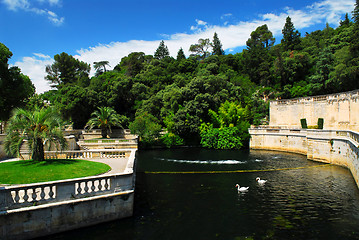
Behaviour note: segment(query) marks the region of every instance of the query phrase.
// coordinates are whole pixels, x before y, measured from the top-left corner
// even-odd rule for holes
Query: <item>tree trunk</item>
[[[107,138],[107,128],[101,128],[101,132],[102,138]]]
[[[32,159],[35,161],[44,161],[44,148],[43,143],[41,138],[36,138],[34,141],[34,145],[32,151]]]

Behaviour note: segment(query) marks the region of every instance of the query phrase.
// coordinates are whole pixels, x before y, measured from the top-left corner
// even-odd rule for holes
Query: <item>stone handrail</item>
[[[121,149],[93,149],[89,150],[83,150],[61,151],[45,151],[45,159],[83,159],[104,158],[124,158],[130,156],[131,151],[133,150]],[[30,152],[21,152],[21,155],[26,159],[30,156]]]
[[[121,173],[112,174],[104,176],[95,176],[80,178],[47,182],[39,183],[17,185],[0,187],[0,212],[25,207],[36,206],[51,203],[84,198],[120,192],[133,191],[134,189],[134,167],[136,150],[93,150],[87,152],[100,153],[108,157],[107,153],[114,153],[118,154],[122,157],[128,157],[127,165],[125,171]],[[79,151],[68,151],[69,156],[73,156],[81,152]],[[56,152],[49,152],[52,154]]]
[[[110,144],[117,143],[137,143],[137,140],[135,139],[88,139],[86,140],[80,140],[79,143],[97,143],[95,144],[100,143],[105,144],[112,143]]]
[[[76,199],[125,191],[133,190],[132,173],[126,173],[124,174],[118,174],[103,176],[97,176],[67,180],[39,183],[19,185],[0,187],[0,211],[5,211],[24,207],[35,206],[50,203]]]
[[[301,103],[311,102],[330,101],[337,101],[346,98],[359,98],[359,90],[354,90],[352,91],[344,92],[325,95],[313,96],[296,98],[292,99],[283,99],[272,101],[271,100],[271,104],[276,105],[283,105]]]
[[[249,129],[250,135],[271,134],[293,135],[302,134],[307,134],[308,132],[308,137],[316,137],[316,132],[319,131],[322,133],[321,136],[324,136],[323,134],[324,132],[327,139],[332,139],[339,138],[341,139],[346,138],[350,140],[358,146],[359,146],[359,133],[354,131],[348,130],[328,130],[310,129],[292,128],[276,127],[270,126],[271,127],[262,126],[252,127]]]
[[[337,131],[334,132],[336,132],[336,136],[349,138],[350,140],[354,141],[357,145],[358,147],[359,141],[359,134],[358,132],[350,131],[346,131],[341,130]]]

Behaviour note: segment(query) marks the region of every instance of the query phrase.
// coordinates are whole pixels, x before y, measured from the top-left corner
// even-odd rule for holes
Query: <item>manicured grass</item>
[[[96,175],[107,172],[111,169],[108,165],[101,163],[83,160],[54,159],[39,162],[31,160],[26,160],[0,163],[0,184],[20,184],[42,182],[76,178]]]

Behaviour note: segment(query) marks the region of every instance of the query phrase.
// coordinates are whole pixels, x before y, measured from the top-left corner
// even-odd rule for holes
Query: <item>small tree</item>
[[[156,51],[154,55],[154,56],[156,59],[160,59],[160,60],[170,55],[169,52],[168,47],[165,45],[163,40],[162,40],[159,45],[159,46]]]
[[[157,138],[159,137],[161,129],[162,129],[161,125],[158,123],[158,119],[152,115],[147,112],[145,112],[140,115],[135,117],[135,119],[129,126],[130,129],[133,134],[137,134],[140,138],[140,140],[148,143],[152,142]]]
[[[289,16],[286,18],[286,22],[282,31],[283,37],[283,38],[281,41],[284,50],[295,50],[297,49],[299,44],[300,44],[300,34],[298,30],[295,30],[294,24],[292,22],[290,17]]]
[[[117,114],[115,110],[109,107],[99,107],[98,110],[94,111],[91,115],[92,117],[87,123],[85,127],[86,128],[92,129],[95,127],[101,128],[101,132],[102,138],[106,138],[111,131],[111,126],[118,126],[122,128],[121,121],[121,115]]]
[[[99,61],[101,62],[96,62],[92,63],[94,64],[95,71],[96,69],[96,74],[97,76],[101,75],[101,74],[106,72],[107,70],[106,71],[106,66],[110,66],[109,63],[109,61]]]
[[[177,59],[176,57],[177,61],[183,60],[181,59],[186,59],[186,57],[182,48],[183,47],[181,47],[178,52],[177,55]]]
[[[213,55],[224,55],[224,50],[222,49],[222,45],[220,41],[216,32],[215,31],[212,44],[213,52],[212,50]]]
[[[191,45],[189,51],[194,53],[195,56],[199,56],[199,58],[204,59],[210,55],[209,49],[212,47],[209,39],[208,38],[206,39],[200,39],[198,40],[198,44],[195,44]]]
[[[21,109],[15,110],[8,123],[6,131],[7,135],[5,139],[5,150],[7,154],[20,156],[20,149],[26,140],[32,154],[32,159],[38,161],[44,161],[44,146],[46,146],[50,149],[54,142],[56,147],[60,146],[61,150],[66,147],[66,141],[64,138],[61,128],[61,120],[60,115],[56,112],[54,108],[42,108],[34,107],[36,108],[32,111]]]

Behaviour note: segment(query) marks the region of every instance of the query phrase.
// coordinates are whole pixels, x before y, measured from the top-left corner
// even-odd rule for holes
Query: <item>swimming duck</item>
[[[239,193],[240,192],[244,192],[248,190],[250,188],[248,187],[240,187],[239,184],[236,184],[235,188],[236,186]]]
[[[258,177],[257,176],[256,180],[258,183],[259,184],[264,184],[268,181],[266,180],[262,180]]]

